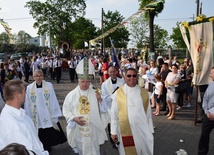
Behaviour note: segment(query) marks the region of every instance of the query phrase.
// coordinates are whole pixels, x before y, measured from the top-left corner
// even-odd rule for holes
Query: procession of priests
[[[14,128],[7,131],[16,131],[20,129],[26,131],[27,136],[22,135],[24,132],[10,132],[12,135],[5,135],[1,126],[0,135],[5,138],[3,143],[0,139],[0,149],[1,149],[12,143],[19,143],[25,146],[28,151],[33,153],[40,152],[39,154],[47,154],[51,151],[51,147],[55,145],[61,144],[67,141],[74,152],[80,155],[100,155],[100,146],[105,144],[109,139],[106,132],[107,124],[109,127],[109,136],[112,142],[117,148],[120,155],[153,155],[154,138],[153,135],[154,131],[153,126],[151,108],[149,101],[149,96],[147,91],[137,85],[137,81],[138,77],[137,72],[134,68],[127,69],[125,73],[125,77],[121,79],[116,76],[118,71],[116,67],[109,67],[109,74],[111,75],[101,87],[102,91],[94,87],[91,82],[95,77],[95,68],[90,59],[84,57],[76,67],[76,72],[78,76],[78,85],[66,95],[61,111],[52,83],[44,81],[44,76],[42,71],[38,69],[33,72],[33,76],[34,82],[28,85],[25,93],[24,85],[18,82],[16,88],[20,85],[23,89],[15,91],[13,96],[7,97],[6,104],[3,109],[0,119],[1,123],[5,125],[5,128],[9,128],[6,121],[3,118],[7,117],[13,119]],[[66,136],[59,122],[59,118],[63,115],[67,121],[66,132]],[[15,90],[9,81],[7,85],[11,90]],[[24,103],[24,110],[20,107]],[[11,112],[6,115],[6,111]],[[12,116],[17,114],[17,118]],[[8,93],[9,89],[4,91]],[[26,122],[21,118],[25,118]],[[13,140],[13,136],[17,138]],[[28,130],[24,128],[29,128]]]
[[[76,69],[78,76],[78,86],[67,95],[64,101],[63,108],[63,114],[65,117],[68,125],[66,129],[68,142],[76,154],[77,152],[81,155],[100,155],[100,145],[104,143],[107,139],[106,130],[105,132],[106,125],[105,121],[100,116],[106,113],[108,117],[108,111],[111,107],[111,138],[117,145],[120,155],[153,155],[153,147],[154,143],[153,134],[153,126],[150,103],[149,102],[148,92],[137,85],[137,72],[135,69],[129,70],[126,74],[125,80],[126,84],[114,92],[114,90],[111,91],[113,101],[105,97],[101,98],[101,92],[93,88],[91,81],[94,77],[94,68],[90,60],[91,59],[83,58],[78,65]],[[128,132],[125,131],[129,128]]]

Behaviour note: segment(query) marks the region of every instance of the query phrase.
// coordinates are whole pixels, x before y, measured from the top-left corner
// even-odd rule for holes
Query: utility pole
[[[101,25],[102,35],[101,48],[101,52],[104,53],[105,46],[104,43],[104,39],[103,35],[104,31],[104,25],[103,16],[104,12],[102,7],[101,14]]]
[[[202,1],[200,4],[200,14],[202,14]]]
[[[51,42],[51,38],[50,25],[50,20],[48,15],[48,29],[49,33],[48,38],[48,46],[51,50],[52,47]]]
[[[197,10],[196,8],[197,12],[196,13],[196,17],[199,16],[200,4],[200,0],[196,0],[197,6]]]

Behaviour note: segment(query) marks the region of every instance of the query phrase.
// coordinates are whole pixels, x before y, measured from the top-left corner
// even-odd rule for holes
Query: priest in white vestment
[[[107,105],[110,110],[111,108],[112,100],[111,96],[114,92],[117,89],[125,83],[123,79],[122,78],[118,78],[117,76],[118,72],[116,68],[114,66],[110,66],[108,69],[108,73],[110,77],[104,82],[102,83],[101,88],[102,95],[102,99],[106,100]]]
[[[68,142],[71,147],[75,153],[82,155],[100,155],[100,145],[104,143],[107,139],[106,133],[100,117],[100,113],[108,111],[106,107],[102,107],[103,103],[100,93],[95,90],[91,85],[90,81],[94,76],[94,67],[90,60],[85,57],[79,63],[76,68],[76,71],[78,75],[78,85],[75,89],[68,93],[64,101],[63,106],[63,114],[65,117],[68,124],[66,128],[67,132],[67,136]]]
[[[145,89],[141,88],[137,85],[136,85],[138,77],[137,76],[137,71],[133,68],[129,68],[126,72],[125,76],[125,80],[126,84],[118,89],[113,95],[112,98],[113,98],[111,110],[111,137],[113,141],[118,144],[118,147],[120,155],[153,155],[154,138],[153,135],[154,132],[152,118],[151,109],[149,101],[148,93]]]
[[[0,138],[1,136],[0,145],[0,149],[1,149],[12,143],[18,143],[24,145],[29,151],[33,151],[35,154],[40,155],[46,155],[50,154],[46,151],[45,152],[43,146],[39,139],[34,125],[32,121],[25,113],[24,109],[21,108],[21,106],[24,102],[25,98],[25,87],[22,82],[23,81],[17,80],[8,80],[4,85],[3,91],[6,102],[6,104],[3,109],[1,113],[0,120],[1,127],[0,128]]]
[[[118,69],[114,66],[110,66],[108,69],[108,75],[110,76],[106,81],[102,83],[101,88],[101,95],[103,100],[105,100],[105,102],[107,105],[108,109],[108,113],[106,114],[101,113],[101,118],[105,128],[108,124],[108,131],[110,135],[110,125],[111,113],[110,111],[112,103],[112,97],[111,97],[114,92],[121,86],[125,83],[124,80],[125,79],[119,78],[117,77],[118,73]],[[110,138],[110,141],[113,145],[114,148],[114,143]]]
[[[47,150],[51,153],[51,147],[58,144],[61,144],[67,141],[64,133],[59,122],[58,117],[62,116],[62,113],[52,84],[43,80],[43,74],[42,70],[36,69],[33,74],[33,77],[35,81],[31,84],[27,86],[26,97],[24,106],[26,113],[33,121],[37,131],[40,139],[44,146],[45,150]]]

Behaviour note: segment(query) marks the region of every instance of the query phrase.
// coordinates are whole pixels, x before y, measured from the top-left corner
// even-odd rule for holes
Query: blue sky
[[[0,18],[3,18],[9,24],[12,29],[12,34],[16,33],[21,30],[23,30],[28,33],[32,36],[36,36],[37,30],[33,28],[33,24],[34,20],[31,17],[27,8],[24,8],[25,3],[29,0],[1,0],[0,3],[1,8],[0,13]],[[165,0],[165,6],[163,11],[155,20],[155,24],[160,25],[163,29],[167,30],[170,35],[172,32],[172,27],[175,27],[177,21],[192,21],[193,15],[196,15],[196,5],[195,0]],[[116,10],[120,12],[120,14],[127,18],[139,10],[139,5],[138,0],[86,0],[87,7],[86,10],[86,16],[84,17],[91,19],[96,26],[100,27],[101,23],[101,9],[102,7],[106,13],[109,10],[114,11]],[[210,16],[214,16],[214,11],[212,7],[214,6],[214,0],[200,0],[203,4],[203,8],[202,13],[208,17]],[[0,27],[0,33],[4,31],[3,27]],[[41,0],[44,1],[46,0]]]

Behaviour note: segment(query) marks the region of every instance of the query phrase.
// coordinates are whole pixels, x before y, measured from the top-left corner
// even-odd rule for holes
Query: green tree
[[[106,38],[105,39],[105,47],[111,47],[111,43],[109,38],[113,39],[115,47],[122,47],[126,48],[128,44],[129,40],[129,32],[126,28],[121,26],[121,27],[116,30],[112,33]],[[117,11],[114,12],[110,11],[106,12],[108,13],[104,13],[104,32],[108,31],[109,30],[119,24],[124,20],[124,17]],[[101,35],[101,30],[100,33]]]
[[[178,21],[176,24],[176,27],[173,27],[173,31],[171,35],[170,34],[170,38],[173,42],[173,46],[176,48],[186,48],[186,45],[184,41],[180,30],[179,23]],[[186,33],[187,31],[187,36],[189,39],[189,34],[187,30]]]
[[[8,58],[7,56],[10,54],[11,54],[15,51],[13,50],[14,44],[10,44],[6,43],[8,44],[0,44],[0,51],[3,51],[4,53],[4,61],[6,62]]]
[[[49,27],[50,29],[50,35],[52,40],[59,43],[65,41],[71,41],[73,38],[73,32],[70,31],[70,27],[72,22],[74,19],[84,15],[84,12],[86,7],[85,0],[71,0],[73,1],[65,0],[47,0],[47,1],[43,3],[39,1],[35,0],[30,0],[32,1],[27,2],[25,6],[25,7],[29,8],[29,12],[36,21],[34,24],[34,28],[38,28],[38,34],[41,35],[46,34],[44,33],[49,33]]]
[[[15,37],[15,43],[18,44],[29,44],[29,43],[31,36],[27,33],[25,31],[21,30],[22,31],[19,31],[17,35]]]
[[[130,27],[129,30],[131,34],[131,40],[133,45],[138,48],[142,48],[144,45],[145,39],[146,41],[146,36],[148,36],[149,26],[149,22],[147,18],[146,19],[142,13],[139,17],[140,18],[137,18],[130,23]]]
[[[161,28],[160,26],[155,24],[154,27],[154,35],[155,33],[154,38],[154,46],[157,48],[163,48],[167,47],[167,42],[169,41],[168,32],[169,31],[165,31],[167,30]]]
[[[2,32],[0,35],[0,44],[5,44],[10,42],[10,39],[7,33],[6,32]]]
[[[23,54],[23,55],[29,52],[33,52],[33,51],[37,53],[40,52],[46,48],[44,47],[40,47],[33,44],[26,44],[20,43],[22,44],[14,44],[13,48],[13,52],[14,50],[15,52]]]
[[[97,29],[93,23],[89,20],[82,17],[79,18],[72,23],[72,26],[73,38],[74,36],[73,41],[73,48],[77,49],[81,49],[84,48],[84,44],[85,40],[87,42],[92,38],[93,38],[97,35],[96,31]]]
[[[155,51],[154,46],[154,20],[155,16],[156,16],[160,13],[161,13],[164,8],[164,5],[165,1],[163,0],[161,0],[157,2],[153,2],[153,0],[138,0],[140,3],[140,9],[145,8],[147,10],[145,15],[149,18],[149,22],[150,34],[150,51],[153,52]]]

